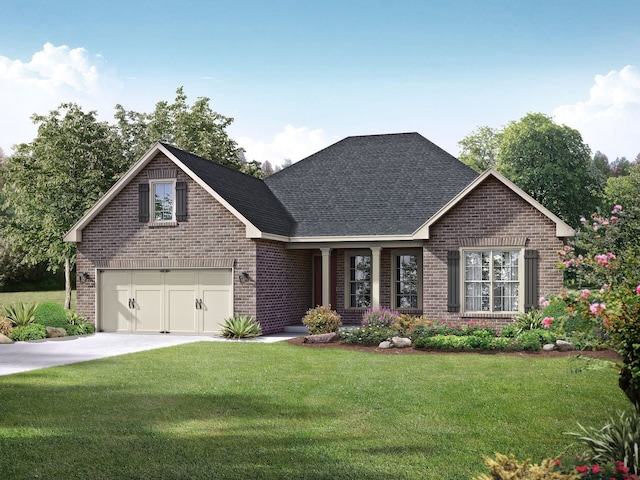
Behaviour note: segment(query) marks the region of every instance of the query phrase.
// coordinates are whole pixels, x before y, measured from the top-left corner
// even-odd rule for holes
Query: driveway
[[[65,337],[40,341],[17,342],[13,344],[0,344],[0,376],[43,368],[81,362],[125,354],[201,341],[221,341],[225,342],[234,341],[210,336],[196,335],[129,334],[117,333],[97,333],[92,335],[75,337]],[[243,341],[258,342],[262,343],[280,341],[300,336],[296,333],[271,335]]]

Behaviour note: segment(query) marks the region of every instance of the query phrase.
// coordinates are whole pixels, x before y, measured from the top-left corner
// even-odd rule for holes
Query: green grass
[[[29,291],[27,292],[0,292],[0,306],[21,303],[33,303],[54,302],[64,306],[65,291]],[[71,310],[75,310],[76,304],[76,291],[72,289],[71,304]]]
[[[131,479],[468,479],[484,471],[482,456],[501,452],[536,461],[563,453],[573,440],[562,432],[576,430],[576,423],[600,426],[611,413],[626,407],[626,400],[617,386],[617,372],[612,368],[573,373],[577,360],[477,354],[383,355],[332,349],[307,349],[283,343],[269,344],[204,342],[0,377],[0,470],[2,478]]]

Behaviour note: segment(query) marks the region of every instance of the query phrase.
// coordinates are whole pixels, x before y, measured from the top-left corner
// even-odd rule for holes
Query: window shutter
[[[448,286],[448,297],[447,312],[460,312],[460,252],[456,250],[447,252]]]
[[[187,221],[187,187],[186,182],[176,182],[176,221]]]
[[[524,266],[525,270],[525,282],[524,286],[525,292],[525,311],[527,312],[538,307],[538,251],[534,250],[525,250],[525,262]]]
[[[149,208],[150,204],[149,197],[149,183],[139,183],[139,222],[149,222]]]

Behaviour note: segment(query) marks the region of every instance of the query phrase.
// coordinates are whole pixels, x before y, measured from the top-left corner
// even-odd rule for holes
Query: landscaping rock
[[[67,336],[67,332],[64,328],[60,328],[47,326],[46,329],[46,334],[47,338],[54,338],[63,337]]]
[[[379,344],[378,348],[384,349],[388,349],[392,347],[391,342],[387,341],[384,341]]]
[[[543,351],[547,352],[555,350],[555,344],[545,344],[542,348]]]
[[[0,344],[13,344],[14,342],[14,341],[10,339],[10,338],[3,334],[0,334]]]
[[[556,342],[556,346],[559,351],[571,351],[575,350],[575,345],[572,343],[567,341],[561,340],[557,340]]]
[[[309,335],[304,337],[304,343],[329,343],[338,339],[338,335],[335,331],[330,333],[323,334]]]
[[[410,347],[412,346],[412,342],[409,338],[397,337],[392,337],[392,342],[395,347],[400,348],[405,348]]]

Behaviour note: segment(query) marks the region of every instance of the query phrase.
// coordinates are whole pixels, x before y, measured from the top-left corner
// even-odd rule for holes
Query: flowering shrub
[[[632,472],[622,461],[597,463],[586,454],[571,458],[554,461],[555,466],[555,470],[567,474],[574,474],[576,479],[603,480],[636,480],[640,479],[638,475]]]
[[[390,327],[398,323],[400,316],[399,312],[384,308],[375,308],[366,310],[363,315],[361,324],[363,327],[372,326]]]
[[[623,364],[620,372],[619,385],[633,404],[640,403],[640,209],[633,206],[629,212],[624,212],[620,205],[615,205],[610,218],[593,214],[590,222],[581,218],[583,226],[576,235],[575,248],[567,246],[559,253],[560,261],[559,266],[573,273],[579,281],[596,287],[591,289],[583,289],[568,305],[584,319],[590,320],[595,326],[604,330],[610,335],[614,347],[623,358]]]
[[[396,329],[390,326],[371,325],[369,326],[359,327],[341,330],[339,333],[339,339],[349,344],[372,345],[377,345],[384,341],[389,341],[392,337],[397,335],[398,333]]]
[[[310,334],[319,334],[337,332],[342,325],[341,319],[340,315],[329,306],[320,306],[308,310],[302,320],[302,322],[309,330]]]
[[[411,333],[412,340],[422,336],[448,335],[457,336],[468,336],[473,335],[477,332],[484,332],[490,336],[496,337],[497,333],[494,328],[488,327],[484,323],[470,322],[465,324],[451,323],[427,322],[416,325]]]

